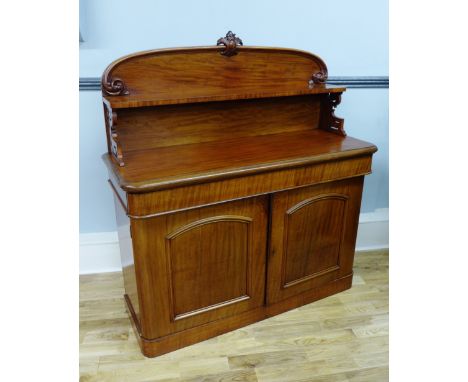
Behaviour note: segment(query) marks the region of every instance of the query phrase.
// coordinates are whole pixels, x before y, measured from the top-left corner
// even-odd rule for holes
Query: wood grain
[[[258,197],[141,220],[133,220],[132,225],[135,269],[143,293],[140,297],[141,336],[150,340],[250,310],[263,305],[264,301],[267,221],[267,197]]]
[[[363,156],[342,161],[332,161],[308,166],[269,172],[218,181],[187,186],[154,192],[140,193],[128,193],[128,213],[133,218],[143,218],[180,210],[194,208],[205,205],[215,204],[232,200],[270,193],[338,180],[365,175],[371,173],[371,156]]]
[[[212,309],[249,299],[251,294],[249,273],[252,256],[251,244],[252,240],[252,218],[233,215],[220,215],[192,222],[186,225],[179,223],[181,227],[166,236],[166,248],[171,281],[173,320],[180,319]]]
[[[80,276],[80,382],[119,381],[133,382],[145,380],[173,382],[184,381],[306,381],[325,382],[350,381],[388,382],[388,251],[358,252],[355,258],[353,287],[349,290],[316,302],[159,357],[148,359],[141,354],[125,312],[123,279],[121,273],[114,273]]]
[[[128,192],[135,193],[218,180],[307,165],[341,159],[346,159],[373,154],[376,150],[375,146],[369,143],[352,138],[339,136],[322,130],[314,130],[236,138],[220,141],[164,147],[127,153],[125,167],[114,166],[112,161],[106,160],[110,168],[116,175],[120,186]]]
[[[336,270],[338,266],[340,241],[335,239],[341,238],[344,225],[344,220],[348,197],[341,194],[329,193],[306,199],[289,209],[286,213],[284,232],[284,276],[282,282],[283,287],[288,287],[325,272]]]
[[[303,94],[322,94],[336,91],[342,92],[346,89],[310,82],[314,74],[328,71],[322,59],[312,53],[291,49],[242,46],[237,49],[238,54],[228,57],[219,54],[222,48],[216,47],[203,47],[164,49],[136,53],[119,59],[110,64],[103,74],[102,81],[103,93],[113,109],[171,104],[285,96]],[[110,95],[108,83],[123,81],[127,95],[120,86],[116,95]]]
[[[122,269],[126,294],[130,300],[134,310],[136,322],[140,325],[140,316],[138,290],[141,294],[141,288],[138,288],[135,268],[133,248],[130,220],[127,215],[125,210],[118,196],[114,196],[114,201],[116,216],[116,221],[119,240],[119,244],[121,259]]]
[[[276,302],[328,283],[332,280],[341,278],[352,272],[353,256],[359,216],[363,176],[334,182],[277,193],[272,196],[270,239],[268,266],[268,279],[267,302]]]
[[[118,129],[124,155],[131,151],[138,151],[170,146],[227,140],[235,138],[240,138],[307,130],[318,128],[321,108],[321,98],[309,96],[297,97],[284,97],[276,99],[244,100],[221,102],[213,102],[166,106],[123,109],[118,111]]]

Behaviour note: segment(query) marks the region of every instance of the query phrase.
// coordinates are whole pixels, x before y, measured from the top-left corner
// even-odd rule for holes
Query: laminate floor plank
[[[388,250],[357,252],[355,262],[353,288],[344,292],[185,348],[151,359],[144,357],[140,351],[125,311],[123,281],[121,272],[80,276],[80,382],[135,382],[139,381],[152,382],[220,382],[238,381],[257,382],[289,381],[300,382],[388,382]]]

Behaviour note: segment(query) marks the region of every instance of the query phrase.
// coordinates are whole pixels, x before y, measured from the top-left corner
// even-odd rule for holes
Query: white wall
[[[225,2],[210,0],[189,1],[173,0],[169,1],[141,0],[137,1],[119,0],[80,0],[80,29],[85,42],[80,44],[80,77],[99,77],[110,62],[123,55],[141,50],[176,46],[211,45],[229,30],[233,30],[248,45],[283,46],[311,51],[322,57],[328,65],[330,76],[388,76],[388,1],[362,0],[336,0],[332,2],[304,1],[295,0],[285,1],[266,0]],[[112,195],[106,181],[106,170],[99,156],[106,150],[104,123],[99,91],[80,91],[80,233],[114,232],[115,228]],[[345,118],[345,128],[349,135],[374,143],[380,148],[374,157],[373,174],[366,178],[362,207],[362,212],[371,213],[375,210],[388,208],[388,89],[349,89],[344,96],[336,114]]]

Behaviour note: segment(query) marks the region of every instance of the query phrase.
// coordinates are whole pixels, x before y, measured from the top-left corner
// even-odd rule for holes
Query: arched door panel
[[[136,260],[136,272],[141,272],[141,282],[145,284],[145,293],[140,295],[141,306],[142,336],[148,339],[154,339],[221,319],[252,310],[263,305],[265,300],[265,278],[268,212],[268,197],[261,196],[144,219],[134,220],[134,245],[139,256]]]
[[[362,184],[361,178],[340,181],[278,193],[272,197],[271,212],[270,250],[268,262],[268,302],[272,303],[323,286],[332,281],[350,274],[352,270],[352,264],[354,253],[355,237],[358,222]]]
[[[171,318],[177,320],[206,311],[224,306],[250,298],[251,294],[249,279],[249,265],[252,255],[251,243],[252,239],[252,218],[234,215],[219,215],[190,223],[169,234],[166,238],[166,252],[170,278],[171,302]]]

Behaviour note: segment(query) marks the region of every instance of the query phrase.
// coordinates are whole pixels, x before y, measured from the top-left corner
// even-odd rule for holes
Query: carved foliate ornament
[[[309,83],[311,82],[314,84],[321,84],[325,83],[328,77],[328,73],[326,72],[320,71],[318,72],[313,74]]]
[[[235,35],[232,31],[228,31],[225,37],[222,37],[217,40],[217,46],[224,45],[225,49],[220,52],[222,55],[227,56],[229,57],[234,55],[237,54],[237,48],[238,46],[242,46],[243,44],[242,40]]]
[[[130,94],[125,84],[122,79],[116,78],[108,78],[108,80],[107,81],[102,83],[103,91],[104,89],[105,94],[112,96],[121,95],[126,95]]]

